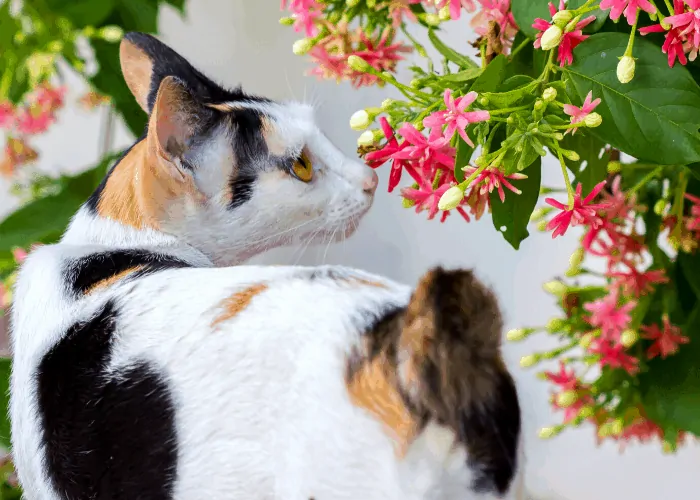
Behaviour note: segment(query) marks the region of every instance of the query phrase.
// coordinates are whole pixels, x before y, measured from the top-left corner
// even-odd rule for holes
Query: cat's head
[[[140,229],[161,231],[175,236],[198,248],[218,263],[229,263],[248,257],[270,247],[313,240],[327,241],[350,235],[371,205],[377,183],[377,175],[364,164],[341,153],[316,125],[311,107],[298,103],[280,103],[246,94],[239,89],[227,90],[213,82],[192,66],[181,56],[152,36],[130,32],[123,40],[120,49],[121,66],[127,84],[139,105],[150,115],[146,134],[113,169],[88,204],[97,214]]]

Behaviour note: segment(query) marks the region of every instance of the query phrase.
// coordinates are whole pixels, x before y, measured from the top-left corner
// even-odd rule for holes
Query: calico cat
[[[311,108],[295,103],[284,104],[221,88],[169,48],[150,35],[131,33],[121,43],[120,56],[125,81],[149,119],[146,133],[120,159],[73,219],[61,242],[34,250],[20,271],[12,314],[13,369],[11,383],[13,451],[20,480],[28,500],[123,499],[127,500],[272,499],[295,500],[396,500],[521,498],[520,414],[516,389],[500,356],[501,318],[495,296],[468,271],[431,270],[414,290],[380,277],[344,267],[270,267],[237,265],[264,249],[309,238],[351,233],[372,202],[378,178],[370,168],[341,154],[314,124]]]

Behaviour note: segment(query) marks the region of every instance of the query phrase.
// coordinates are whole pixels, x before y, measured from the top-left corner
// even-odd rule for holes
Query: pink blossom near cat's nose
[[[376,190],[378,183],[378,177],[375,171],[372,170],[370,174],[363,180],[363,190],[369,194],[373,194]]]

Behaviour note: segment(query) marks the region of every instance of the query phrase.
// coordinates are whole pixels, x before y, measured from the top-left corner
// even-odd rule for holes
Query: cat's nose
[[[375,171],[372,169],[363,181],[363,190],[367,193],[371,195],[375,193],[378,183],[378,177]]]

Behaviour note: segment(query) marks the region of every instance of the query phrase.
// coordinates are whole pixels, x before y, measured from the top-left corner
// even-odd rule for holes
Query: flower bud
[[[366,130],[358,137],[357,142],[357,146],[370,146],[376,143],[375,134],[370,130]]]
[[[554,135],[555,139],[559,141],[563,140],[564,136],[565,135],[559,132]]]
[[[616,74],[619,81],[624,84],[628,83],[634,78],[635,72],[635,60],[632,56],[625,55],[620,58],[617,68]]]
[[[602,119],[601,115],[595,112],[594,112],[587,115],[584,120],[584,123],[586,127],[593,128],[597,127],[602,123]]]
[[[438,208],[443,211],[450,210],[456,208],[460,204],[464,197],[464,192],[461,188],[457,186],[453,186],[446,191],[441,197],[438,203]]]
[[[610,161],[607,166],[607,171],[609,174],[613,174],[618,173],[620,172],[622,168],[622,164],[618,161]]]
[[[562,149],[560,150],[564,157],[572,161],[577,161],[581,160],[579,155],[576,151]]]
[[[439,15],[432,13],[430,13],[425,15],[425,22],[430,26],[436,26],[440,24],[440,19]]]
[[[94,36],[96,32],[95,28],[92,26],[86,26],[82,31],[83,36],[90,38]]]
[[[546,107],[546,103],[541,99],[537,99],[535,102],[534,107],[535,110],[539,111]]]
[[[534,332],[534,329],[528,328],[520,328],[518,329],[512,329],[507,332],[506,337],[507,341],[515,342],[523,340],[532,333]]]
[[[373,9],[376,5],[376,0],[366,0],[366,4],[368,8]]]
[[[551,318],[548,322],[545,328],[550,333],[556,333],[560,331],[566,327],[566,322],[559,318]]]
[[[413,200],[407,198],[403,198],[402,201],[402,206],[405,208],[410,208],[414,206],[415,206],[416,202]]]
[[[523,368],[528,368],[535,365],[536,364],[540,361],[540,356],[535,354],[524,356],[523,356],[520,361],[520,366]]]
[[[385,111],[389,110],[396,102],[395,100],[388,98],[383,101],[381,105],[381,109]]]
[[[370,64],[360,57],[355,55],[350,55],[347,60],[348,66],[352,69],[359,72],[366,72],[371,69]]]
[[[588,349],[597,336],[594,333],[590,332],[583,335],[579,341],[579,345],[585,349]]]
[[[300,56],[307,53],[313,48],[314,44],[311,38],[304,38],[294,42],[292,49],[293,53]]]
[[[449,6],[446,5],[438,11],[438,17],[440,21],[447,21],[451,19],[451,18],[449,10]]]
[[[121,27],[112,25],[113,26],[106,26],[98,30],[98,36],[104,40],[112,43],[120,41],[122,38],[124,33]]]
[[[583,419],[593,416],[594,412],[594,408],[588,405],[581,408],[577,416]]]
[[[418,89],[422,88],[423,84],[422,80],[417,78],[416,79],[412,79],[409,83],[409,85],[411,88]]]
[[[359,4],[360,0],[346,0],[345,4],[346,4],[347,7],[353,7]]]
[[[279,20],[279,24],[286,26],[290,26],[294,24],[295,20],[291,17],[284,17],[280,19]]]
[[[556,395],[555,401],[557,405],[561,408],[567,408],[571,406],[577,402],[579,398],[577,391],[571,390],[566,390]]]
[[[559,44],[561,40],[563,32],[562,33],[562,28],[556,25],[552,25],[544,32],[542,36],[540,41],[542,50],[547,51],[556,48]]]
[[[667,201],[663,199],[658,199],[653,208],[654,213],[657,215],[663,215],[664,212],[667,205]]]
[[[549,87],[544,90],[544,91],[542,96],[545,102],[551,102],[555,100],[557,96],[557,91],[554,87]]]
[[[545,220],[541,220],[537,225],[536,227],[538,231],[543,232],[547,231],[547,226],[548,222]]]
[[[351,117],[349,121],[350,127],[354,130],[361,131],[367,128],[371,124],[371,119],[367,111],[363,110],[359,110],[354,113]]]
[[[677,450],[677,446],[676,443],[674,443],[668,440],[663,440],[662,445],[662,452],[665,454],[673,454]]]
[[[621,344],[625,347],[628,348],[635,344],[639,338],[639,335],[637,331],[631,329],[627,329],[622,332],[620,339]]]
[[[567,24],[573,18],[573,14],[567,10],[563,10],[555,13],[552,19],[553,23],[563,29]]]
[[[479,98],[479,103],[484,106],[486,106],[488,105],[490,101],[488,97],[487,96],[483,96]]]
[[[579,248],[570,256],[569,261],[569,263],[571,267],[579,267],[583,261],[585,257],[585,252],[583,248]]]
[[[567,292],[568,288],[565,284],[560,281],[555,280],[543,284],[543,289],[548,293],[557,296],[563,296]]]
[[[546,427],[542,428],[539,432],[539,437],[542,439],[549,439],[556,436],[557,435],[561,432],[561,427],[559,426],[554,426],[550,427]]]
[[[532,222],[536,222],[545,217],[550,210],[548,208],[544,207],[539,207],[541,208],[536,208],[532,213],[530,217],[530,221]]]

